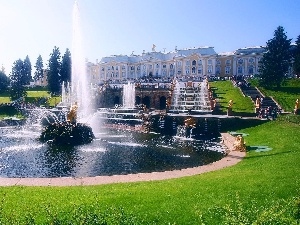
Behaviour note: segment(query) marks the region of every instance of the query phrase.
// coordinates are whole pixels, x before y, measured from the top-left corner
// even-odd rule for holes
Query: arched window
[[[251,64],[251,66],[249,66],[248,70],[248,74],[249,74],[253,75],[254,73],[254,68]]]
[[[196,66],[196,61],[194,59],[192,62],[193,67],[194,66]]]
[[[194,67],[192,67],[192,74],[195,74],[196,72],[196,68]]]
[[[170,64],[170,69],[173,69],[173,64]]]

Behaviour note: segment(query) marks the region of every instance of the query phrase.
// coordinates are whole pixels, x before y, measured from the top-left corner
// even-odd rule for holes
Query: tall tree
[[[300,34],[297,38],[296,43],[295,41],[296,45],[294,56],[294,60],[293,67],[294,72],[297,76],[299,79],[300,75]]]
[[[11,83],[10,96],[12,100],[15,100],[19,98],[24,97],[27,95],[24,84],[24,64],[22,60],[20,59],[19,59],[14,62],[10,76]]]
[[[23,63],[23,84],[25,85],[29,85],[32,80],[32,68],[30,60],[28,55],[27,55]]]
[[[291,64],[291,55],[290,53],[291,39],[288,39],[286,35],[282,26],[279,26],[274,32],[274,37],[267,42],[266,53],[264,54],[259,67],[260,75],[260,85],[267,87],[275,86],[280,87],[288,71]]]
[[[36,62],[35,66],[34,81],[36,81],[42,78],[43,78],[44,73],[43,64],[43,60],[41,55],[39,55]]]
[[[8,90],[8,88],[10,81],[9,79],[3,71],[0,71],[0,93],[2,93]]]
[[[60,72],[61,78],[61,82],[63,82],[63,80],[66,84],[66,82],[70,82],[71,80],[71,54],[68,48],[67,48],[65,53],[63,57],[62,58],[61,68]]]
[[[50,57],[48,65],[48,75],[47,73],[48,79],[48,89],[50,92],[50,93],[55,95],[59,93],[60,91],[60,63],[61,65],[60,58],[60,52],[59,48],[55,46],[52,53],[51,52]]]

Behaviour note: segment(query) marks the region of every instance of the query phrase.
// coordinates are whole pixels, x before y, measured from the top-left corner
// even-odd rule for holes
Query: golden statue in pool
[[[71,122],[72,123],[76,123],[77,116],[77,112],[78,106],[76,101],[75,104],[71,106],[69,113],[67,115],[67,121]]]

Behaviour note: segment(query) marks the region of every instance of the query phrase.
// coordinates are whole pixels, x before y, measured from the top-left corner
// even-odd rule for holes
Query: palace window
[[[230,74],[231,67],[230,66],[226,66],[225,69],[225,74]]]
[[[190,65],[190,61],[188,59],[186,62],[187,67],[188,66]]]
[[[137,68],[138,72],[140,69],[140,65],[138,65]]]
[[[172,70],[174,68],[173,64],[170,64],[170,69]]]
[[[251,66],[249,66],[248,70],[248,74],[254,74],[254,68],[251,64]]]
[[[123,65],[122,68],[122,70],[125,70],[125,65]]]
[[[103,66],[101,69],[101,71],[104,71],[105,70]]]
[[[152,65],[151,65],[148,66],[150,71],[152,69]]]
[[[146,70],[146,65],[143,65],[143,70]]]
[[[220,74],[221,72],[221,68],[222,67],[218,66],[216,68],[216,74]]]
[[[196,68],[194,67],[192,67],[192,74],[195,74],[196,72]]]
[[[218,66],[219,64],[220,66],[221,62],[218,58],[217,63]]]
[[[196,61],[194,59],[192,62],[193,67],[194,66],[196,66]]]
[[[159,68],[159,64],[156,64],[156,68]]]
[[[164,64],[163,66],[164,70],[166,68],[166,64]]]
[[[198,65],[202,65],[202,60],[198,60]]]
[[[126,73],[124,72],[122,72],[122,77],[126,77]]]
[[[243,59],[239,59],[238,62],[238,64],[243,64]]]
[[[240,66],[238,68],[238,74],[242,74],[243,72],[243,68],[244,67]]]
[[[131,70],[134,70],[136,68],[133,66],[131,66]]]
[[[226,60],[226,65],[230,65],[231,64],[231,60],[229,59]]]
[[[177,66],[180,67],[182,66],[182,62],[181,61],[177,61]]]
[[[198,74],[202,74],[202,66],[199,66],[198,69]]]
[[[249,58],[249,63],[252,63],[250,64],[254,63],[254,58]]]
[[[183,72],[180,70],[178,70],[177,73],[179,75]]]
[[[210,73],[212,73],[212,66],[210,65],[209,64],[207,72]]]
[[[118,70],[118,66],[117,67],[116,65],[115,70]]]
[[[212,65],[212,60],[210,58],[208,61],[208,65]]]

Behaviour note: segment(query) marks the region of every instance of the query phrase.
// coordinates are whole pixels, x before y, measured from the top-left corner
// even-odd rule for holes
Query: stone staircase
[[[281,110],[281,108],[271,97],[265,96],[255,87],[251,86],[245,79],[239,87],[243,94],[251,98],[254,104],[255,104],[257,98],[263,99],[262,100],[261,105],[261,109],[266,109],[269,107],[273,107],[271,108]]]

